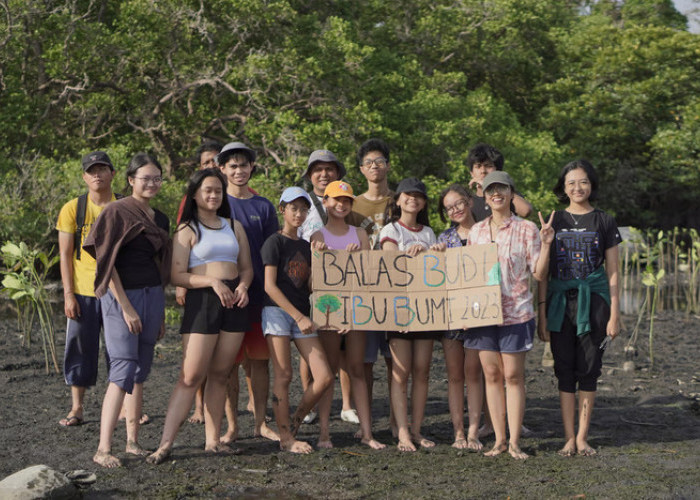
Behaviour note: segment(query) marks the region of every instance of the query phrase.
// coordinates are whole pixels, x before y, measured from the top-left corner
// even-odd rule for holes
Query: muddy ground
[[[36,343],[28,350],[20,347],[15,321],[6,315],[0,321],[0,478],[34,464],[45,464],[63,472],[86,468],[97,473],[97,482],[84,491],[87,498],[509,498],[700,498],[700,362],[700,318],[665,312],[655,321],[655,367],[650,367],[645,339],[639,339],[635,371],[622,371],[624,338],[616,340],[607,351],[589,441],[599,451],[596,457],[560,458],[556,453],[563,443],[555,379],[551,368],[541,367],[543,344],[538,342],[527,360],[527,401],[525,423],[536,435],[521,442],[532,458],[518,463],[506,454],[495,458],[451,448],[452,432],[448,414],[444,360],[439,344],[435,348],[424,432],[439,442],[435,449],[409,454],[398,452],[395,446],[375,453],[353,440],[355,426],[333,418],[332,431],[336,449],[300,456],[280,452],[274,442],[252,437],[252,416],[246,411],[247,395],[241,398],[242,437],[237,444],[244,449],[241,456],[213,457],[203,454],[203,426],[184,423],[171,460],[157,467],[119,453],[126,465],[121,469],[103,470],[90,461],[98,442],[100,402],[105,389],[103,365],[99,384],[86,398],[86,423],[80,427],[62,428],[57,423],[69,407],[69,391],[60,375],[45,375],[42,348]],[[158,350],[151,377],[146,386],[146,408],[153,421],[142,429],[141,444],[154,448],[159,441],[167,400],[178,375],[180,356],[179,337],[172,327]],[[382,361],[375,370],[374,420],[375,437],[384,442],[394,444],[388,425],[385,370]],[[300,438],[315,441],[318,425],[306,425],[300,430]],[[59,350],[63,348],[64,318],[57,318]],[[123,450],[124,424],[119,425],[114,443]],[[633,317],[624,317],[628,333],[634,323]],[[299,385],[295,380],[293,401],[298,401]],[[333,415],[340,411],[338,390]]]

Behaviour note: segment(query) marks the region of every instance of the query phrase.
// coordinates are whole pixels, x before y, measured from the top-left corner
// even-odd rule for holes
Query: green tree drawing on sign
[[[334,295],[330,294],[326,294],[319,297],[315,304],[315,308],[325,314],[326,318],[325,325],[319,328],[325,330],[336,330],[339,328],[331,325],[329,321],[330,313],[339,310],[342,304],[339,299]]]

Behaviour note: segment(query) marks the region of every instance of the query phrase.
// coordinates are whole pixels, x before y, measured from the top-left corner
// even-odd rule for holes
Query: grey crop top
[[[212,229],[199,223],[198,224],[200,235],[199,241],[191,248],[188,267],[191,269],[200,265],[216,262],[228,262],[237,263],[237,259],[239,251],[239,245],[233,229],[226,219],[219,217],[221,224],[221,228],[217,229]]]

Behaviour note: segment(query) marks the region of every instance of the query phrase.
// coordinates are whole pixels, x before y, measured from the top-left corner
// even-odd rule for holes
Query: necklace
[[[220,227],[213,227],[206,224],[203,221],[199,220],[199,223],[206,228],[212,230],[219,230],[223,228],[223,224],[220,225]]]
[[[579,219],[576,219],[572,213],[567,211],[571,219],[575,226],[578,226],[582,219],[586,214],[579,214]]]

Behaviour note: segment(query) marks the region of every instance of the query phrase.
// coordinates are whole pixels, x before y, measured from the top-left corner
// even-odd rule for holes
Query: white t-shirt
[[[420,245],[427,250],[431,246],[437,242],[434,232],[429,226],[422,226],[417,230],[409,228],[400,221],[398,221],[385,225],[380,232],[380,245],[386,241],[390,241],[397,244],[398,248],[403,251],[416,244]]]
[[[321,215],[315,205],[316,204],[312,204],[309,210],[309,212],[305,221],[299,228],[298,232],[298,236],[306,241],[310,241],[311,235],[321,229],[324,225]]]

